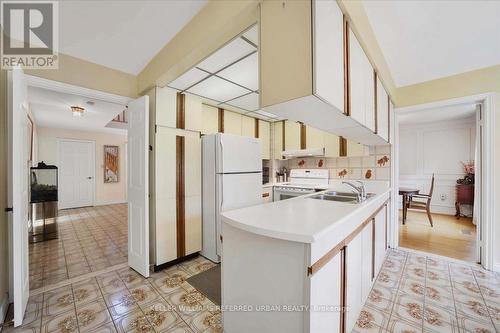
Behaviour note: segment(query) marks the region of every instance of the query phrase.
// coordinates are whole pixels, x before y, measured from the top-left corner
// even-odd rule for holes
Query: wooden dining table
[[[402,222],[404,225],[407,217],[407,205],[409,197],[413,195],[419,194],[419,189],[412,188],[400,187],[399,190],[399,195],[402,195],[403,203],[403,210],[402,215],[403,213],[403,218]]]

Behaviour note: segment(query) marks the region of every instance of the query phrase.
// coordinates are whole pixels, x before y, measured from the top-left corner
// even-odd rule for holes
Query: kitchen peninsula
[[[245,306],[243,311],[223,311],[223,324],[226,332],[349,332],[353,327],[384,259],[387,248],[387,224],[389,189],[380,189],[375,195],[360,203],[343,202],[315,199],[316,194],[225,212],[222,218],[222,258],[222,304],[224,310]],[[345,307],[349,311],[341,311]]]

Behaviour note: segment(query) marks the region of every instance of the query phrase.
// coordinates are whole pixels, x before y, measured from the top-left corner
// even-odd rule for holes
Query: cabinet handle
[[[270,193],[263,193],[262,196],[264,198],[271,196],[270,195]]]

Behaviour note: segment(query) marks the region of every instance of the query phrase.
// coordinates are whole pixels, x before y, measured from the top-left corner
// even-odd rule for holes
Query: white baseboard
[[[2,298],[0,304],[0,324],[4,324],[3,323],[7,314],[9,303],[8,299],[8,295],[9,294],[5,293]]]
[[[495,263],[492,268],[493,271],[498,272],[500,273],[500,263]]]
[[[115,204],[125,204],[129,202],[126,200],[111,200],[109,201],[102,201],[94,202],[94,206],[112,205]]]

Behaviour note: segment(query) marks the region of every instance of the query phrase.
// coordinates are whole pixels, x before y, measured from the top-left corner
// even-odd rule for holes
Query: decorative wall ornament
[[[318,161],[318,166],[319,168],[323,167],[324,163],[324,161],[325,160],[321,159]]]
[[[114,183],[119,182],[119,146],[104,145],[104,183]]]
[[[371,179],[372,177],[372,170],[370,169],[368,169],[365,174],[365,179]]]
[[[345,169],[344,169],[338,173],[338,175],[340,178],[344,178],[347,174],[349,172]]]
[[[377,160],[377,164],[380,166],[385,166],[386,164],[389,160],[388,156],[386,155],[383,156],[383,157]]]

